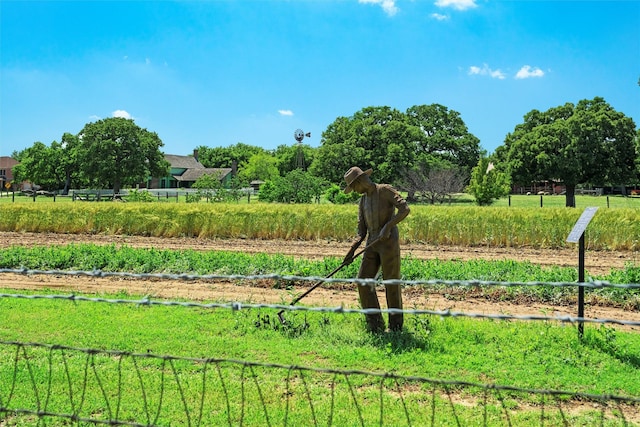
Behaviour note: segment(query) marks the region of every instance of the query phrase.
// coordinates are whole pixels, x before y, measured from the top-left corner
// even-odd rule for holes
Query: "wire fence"
[[[638,425],[640,421],[640,397],[609,394],[593,394],[562,390],[521,388],[507,385],[454,381],[384,372],[277,364],[235,359],[186,357],[96,348],[82,348],[44,343],[0,339],[0,425],[119,425],[142,426],[182,425],[191,426],[226,425],[337,425],[394,425],[521,425],[523,405],[528,415],[527,425],[574,425],[577,419],[584,426],[585,419],[575,415],[587,409],[591,414],[587,425]],[[596,319],[567,316],[525,316],[414,309],[409,310],[295,306],[279,304],[253,304],[238,302],[208,303],[166,300],[147,297],[138,299],[90,297],[79,295],[3,293],[0,299],[80,301],[91,303],[227,309],[234,311],[258,309],[319,312],[340,314],[397,313],[506,320],[575,322],[640,326],[638,321],[619,319]],[[570,283],[467,281],[384,281],[269,275],[242,276],[218,275],[135,274],[118,272],[2,269],[0,273],[38,274],[98,277],[122,277],[161,280],[267,280],[324,281],[328,283],[354,283],[365,287],[376,284],[479,286],[540,286],[639,289],[639,284],[614,284],[606,282]]]

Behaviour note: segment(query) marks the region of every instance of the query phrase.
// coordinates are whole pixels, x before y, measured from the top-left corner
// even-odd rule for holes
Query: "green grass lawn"
[[[502,198],[495,202],[494,206],[540,208],[542,203],[542,207],[566,207],[566,200],[565,196],[557,195],[554,196],[550,195],[543,196],[533,195],[511,195],[510,197]],[[576,209],[583,209],[590,206],[594,206],[602,208],[640,208],[640,197],[625,197],[618,195],[600,196],[576,195]]]
[[[242,418],[247,425],[283,425],[286,417],[291,425],[312,424],[313,417],[333,417],[334,425],[358,425],[360,416],[366,425],[377,425],[381,416],[385,425],[407,425],[407,416],[414,425],[450,425],[456,415],[463,425],[480,425],[488,410],[488,425],[506,425],[506,413],[515,425],[540,425],[540,404],[544,398],[549,425],[557,425],[563,416],[562,409],[581,402],[566,396],[553,397],[519,391],[498,391],[458,383],[495,384],[523,389],[562,390],[599,395],[606,394],[640,396],[640,335],[605,326],[586,328],[584,339],[578,339],[575,326],[551,323],[479,320],[407,314],[405,332],[372,336],[366,332],[360,314],[286,313],[288,327],[280,326],[272,309],[207,309],[202,307],[158,306],[2,298],[0,304],[3,320],[0,330],[1,341],[37,342],[73,347],[67,350],[0,344],[0,401],[10,408],[33,408],[47,400],[47,411],[64,414],[76,411],[83,417],[100,419],[117,409],[120,419],[146,423],[157,416],[157,425],[183,425],[187,416],[202,419],[202,425],[239,424]],[[565,414],[573,425],[591,425],[602,415],[596,404]],[[637,415],[639,408],[625,405],[626,417]],[[445,387],[427,380],[433,378],[457,383]],[[101,297],[133,298],[124,294]],[[118,350],[125,353],[110,354],[101,351]],[[384,372],[398,377],[385,380]],[[9,416],[9,423],[24,418]]]

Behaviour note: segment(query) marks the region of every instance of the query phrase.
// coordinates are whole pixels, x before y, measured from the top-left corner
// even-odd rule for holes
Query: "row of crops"
[[[357,206],[353,205],[207,204],[190,205],[180,204],[107,203],[101,204],[79,204],[3,204],[0,231],[113,234],[172,237],[271,239],[291,239],[314,240],[318,239],[343,240],[352,238],[356,230]],[[583,210],[566,208],[547,208],[543,209],[461,206],[412,206],[411,215],[401,223],[401,237],[405,243],[425,243],[443,245],[510,247],[559,248],[567,246],[566,238]],[[640,250],[640,209],[631,208],[600,209],[590,223],[585,237],[588,250]]]
[[[318,260],[312,260],[278,254],[247,254],[238,252],[155,249],[144,249],[113,245],[71,244],[63,246],[35,247],[28,248],[16,246],[7,248],[0,252],[0,269],[51,270],[118,272],[129,272],[139,274],[176,274],[240,276],[267,275],[321,277],[340,266],[341,258],[328,257]],[[443,281],[534,282],[576,283],[577,278],[576,268],[564,267],[545,268],[527,261],[501,260],[448,261],[415,259],[408,256],[403,259],[403,280],[416,281],[437,279]],[[462,295],[472,291],[477,298],[480,294],[489,299],[535,301],[571,305],[575,298],[575,288],[558,286],[496,287],[471,288],[462,283],[458,286],[440,285],[434,287],[445,289],[450,294]],[[589,297],[605,304],[614,305],[633,310],[640,308],[640,291],[627,289],[606,287],[589,291]],[[606,275],[591,278],[613,283],[640,283],[640,267],[629,266],[623,269],[612,270]],[[334,278],[356,278],[358,266],[355,262],[341,270]],[[275,287],[289,287],[287,280],[274,283]],[[420,290],[422,286],[414,286],[413,290]]]

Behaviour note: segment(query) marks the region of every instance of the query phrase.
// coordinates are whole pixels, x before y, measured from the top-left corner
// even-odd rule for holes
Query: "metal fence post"
[[[587,207],[575,224],[566,241],[572,243],[579,243],[578,274],[578,317],[582,319],[584,316],[584,286],[582,285],[585,281],[584,269],[585,267],[584,260],[585,244],[584,235],[586,228],[598,209],[598,207]],[[584,323],[581,319],[578,323],[578,335],[581,340],[583,338],[584,328]]]

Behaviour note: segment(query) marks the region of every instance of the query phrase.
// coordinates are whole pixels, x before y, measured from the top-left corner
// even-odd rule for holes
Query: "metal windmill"
[[[302,129],[297,129],[294,133],[294,137],[297,142],[296,168],[298,169],[305,170],[304,153],[302,147],[302,142],[305,136],[309,138],[312,134],[310,132],[304,133]]]

